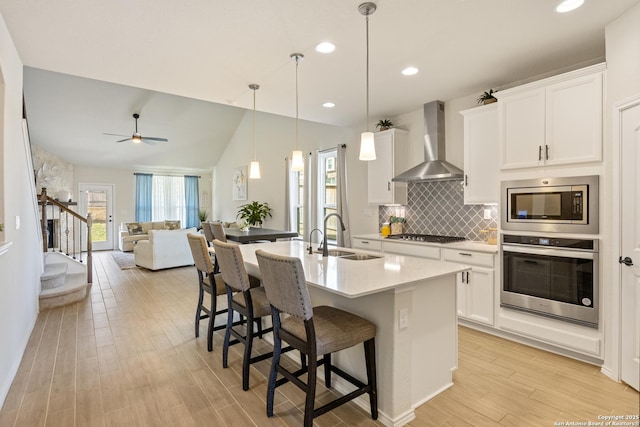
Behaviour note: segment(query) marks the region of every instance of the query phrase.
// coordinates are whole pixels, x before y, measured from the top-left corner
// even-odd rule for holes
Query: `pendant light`
[[[294,53],[289,56],[296,61],[296,78],[295,82],[296,104],[295,136],[295,149],[292,154],[292,165],[291,167],[292,171],[302,172],[304,169],[304,160],[302,151],[298,148],[298,137],[299,133],[298,128],[299,115],[298,86],[298,67],[299,63],[304,57],[304,55],[300,53]]]
[[[256,156],[256,90],[258,90],[260,86],[256,84],[250,84],[249,87],[253,92],[253,155],[254,153],[253,160],[250,164],[250,168],[249,179],[261,179],[260,170],[260,166]]]
[[[366,128],[367,130],[361,134],[361,140],[359,160],[367,161],[376,160],[374,133],[369,131],[369,15],[375,12],[376,8],[375,4],[371,2],[366,2],[359,5],[358,9],[360,13],[366,17]]]

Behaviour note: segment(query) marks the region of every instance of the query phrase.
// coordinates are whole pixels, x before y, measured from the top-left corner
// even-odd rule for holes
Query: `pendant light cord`
[[[367,133],[369,130],[369,72],[369,15],[367,12],[366,19],[366,125]]]
[[[296,100],[296,118],[295,131],[296,145],[295,147],[297,151],[298,149],[298,117],[299,113],[298,98],[298,74],[299,56],[295,56],[296,64],[295,82]]]
[[[254,163],[257,159],[256,142],[256,88],[253,88],[253,139]]]

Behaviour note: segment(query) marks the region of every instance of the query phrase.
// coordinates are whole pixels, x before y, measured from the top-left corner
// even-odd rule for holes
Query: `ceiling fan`
[[[140,115],[134,112],[133,117],[135,120],[135,132],[130,137],[126,135],[107,133],[102,133],[105,135],[126,137],[126,138],[116,141],[118,143],[130,141],[135,144],[145,143],[147,144],[154,145],[157,143],[164,143],[169,141],[165,138],[153,137],[148,137],[141,135],[138,131],[138,127],[137,123]]]

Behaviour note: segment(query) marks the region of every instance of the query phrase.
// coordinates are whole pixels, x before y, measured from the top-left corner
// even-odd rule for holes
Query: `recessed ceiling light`
[[[322,42],[316,46],[315,50],[320,53],[330,53],[334,51],[335,49],[335,45],[329,42]]]
[[[584,1],[585,0],[564,0],[556,6],[555,11],[559,13],[564,13],[572,11],[578,8],[583,5]]]
[[[331,108],[335,107],[335,103],[331,102],[326,102],[321,105],[326,108]]]
[[[419,72],[418,68],[410,66],[402,70],[402,74],[406,76],[409,76],[417,74]]]

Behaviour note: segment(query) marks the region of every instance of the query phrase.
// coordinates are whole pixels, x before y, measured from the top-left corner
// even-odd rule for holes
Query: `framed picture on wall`
[[[232,200],[237,201],[242,201],[247,200],[247,166],[243,166],[234,169],[232,179]]]

